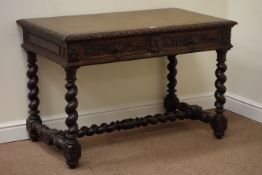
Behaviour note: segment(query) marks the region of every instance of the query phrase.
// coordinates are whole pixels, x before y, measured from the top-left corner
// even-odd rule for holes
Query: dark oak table
[[[17,22],[23,29],[23,42],[22,47],[26,50],[28,57],[28,70],[27,74],[29,81],[27,85],[29,90],[28,98],[30,102],[29,105],[29,116],[26,123],[28,132],[32,141],[36,141],[40,138],[49,145],[53,145],[64,152],[65,157],[70,168],[74,168],[78,165],[81,154],[81,147],[77,139],[78,137],[89,136],[117,130],[123,130],[176,120],[177,119],[186,119],[199,120],[210,124],[217,139],[221,139],[224,135],[227,125],[227,120],[224,114],[224,110],[223,106],[226,100],[224,95],[226,88],[224,84],[226,80],[225,72],[227,68],[225,63],[227,51],[232,47],[231,42],[231,30],[233,26],[237,24],[236,22],[200,14],[179,9],[171,8],[173,9],[162,9],[138,11],[110,13],[89,15],[69,16],[18,20]],[[77,109],[78,103],[77,99],[76,72],[79,67],[82,66],[123,61],[156,57],[167,56],[169,62],[167,68],[169,72],[167,76],[168,81],[167,90],[167,94],[164,100],[164,105],[166,113],[133,118],[99,125],[94,124],[90,127],[84,126],[79,128],[77,122],[78,116]],[[177,72],[176,67],[177,62],[176,55],[181,54],[214,50],[217,52],[217,68],[215,72],[217,78],[215,82],[215,99],[216,114],[213,116],[202,110],[200,106],[187,104],[180,101],[176,94],[175,87],[177,83],[175,77]],[[50,128],[42,123],[39,113],[38,83],[36,59],[37,54],[42,56],[61,65],[64,69],[66,74],[66,86],[67,92],[65,96],[67,103],[65,111],[68,115],[65,122],[68,129],[64,131]]]

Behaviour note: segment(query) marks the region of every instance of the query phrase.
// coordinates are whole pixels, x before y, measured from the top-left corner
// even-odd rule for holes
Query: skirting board
[[[92,111],[79,111],[79,117],[78,122],[79,126],[85,125],[89,126],[95,123],[97,124],[133,117],[144,116],[148,114],[153,114],[160,113],[164,112],[162,100],[153,102],[149,102],[141,104],[119,106],[104,108]],[[262,122],[262,105],[255,103],[250,100],[240,97],[230,93],[226,93],[227,100],[226,109],[244,116],[247,116],[252,119],[257,121]],[[12,122],[0,123],[0,143],[5,143],[15,141],[29,139],[26,131],[25,120],[21,121],[16,121]],[[183,97],[180,97],[182,102],[184,101],[190,104],[197,104],[201,106],[205,109],[209,109],[213,108],[214,100],[213,93],[208,93],[204,94],[201,94]],[[64,122],[66,115],[62,114],[63,115],[43,116],[42,117],[43,122],[52,128],[62,129],[66,129]]]
[[[225,107],[228,110],[241,115],[243,116],[259,122],[262,123],[262,104],[256,102],[252,100],[239,96],[232,93],[227,93],[226,95],[227,101]]]

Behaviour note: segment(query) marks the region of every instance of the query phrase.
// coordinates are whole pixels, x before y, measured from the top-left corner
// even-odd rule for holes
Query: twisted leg
[[[37,74],[38,68],[36,64],[36,57],[35,53],[31,52],[28,51],[27,53],[28,61],[28,67],[27,76],[29,80],[27,84],[27,86],[29,90],[28,97],[29,101],[30,101],[28,106],[29,108],[29,115],[26,122],[26,126],[29,134],[30,139],[33,141],[38,141],[36,140],[40,137],[37,133],[36,127],[35,129],[36,124],[42,124],[41,117],[40,119],[38,107],[40,102],[38,96],[39,90],[37,85],[38,81],[38,77]]]
[[[227,120],[224,114],[224,109],[223,105],[225,104],[226,100],[224,95],[226,91],[226,88],[224,84],[226,81],[226,75],[224,74],[227,68],[226,64],[225,63],[227,50],[217,50],[217,68],[215,72],[217,79],[215,82],[215,86],[217,90],[216,89],[215,94],[216,102],[215,100],[216,113],[214,117],[211,122],[211,125],[214,131],[214,136],[215,134],[216,138],[221,139],[224,135],[227,128]]]
[[[177,72],[176,68],[177,62],[176,55],[169,55],[168,58],[169,62],[167,66],[168,72],[169,70],[167,77],[168,81],[167,88],[167,95],[164,100],[164,106],[167,112],[178,111],[176,110],[180,109],[180,102],[178,98],[175,93],[176,93],[176,91],[175,87],[177,83],[176,76]]]
[[[70,168],[74,168],[78,165],[79,161],[79,159],[81,156],[81,147],[78,141],[77,142],[78,130],[78,123],[77,125],[78,114],[76,110],[78,103],[76,96],[78,92],[78,91],[77,87],[75,83],[76,79],[76,72],[77,68],[67,68],[66,70],[65,68],[66,74],[66,80],[67,82],[65,86],[67,90],[67,92],[65,96],[65,98],[68,104],[67,105],[65,109],[66,112],[68,116],[65,122],[68,128],[69,129],[65,131],[65,135],[66,139],[65,138],[66,148],[64,149],[64,153],[67,160],[67,164],[68,164]]]

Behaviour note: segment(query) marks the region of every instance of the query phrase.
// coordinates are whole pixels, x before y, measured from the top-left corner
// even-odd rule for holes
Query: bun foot
[[[214,115],[216,116],[212,119],[211,124],[211,126],[214,131],[214,134],[217,139],[222,139],[225,134],[225,130],[227,129],[227,120],[224,116],[223,114],[218,114],[220,115]]]
[[[65,155],[67,165],[72,169],[76,168],[78,166],[80,157],[81,157],[81,146],[77,140],[66,140],[65,144],[66,142],[64,153],[64,157]]]
[[[217,139],[222,139],[224,137],[225,133],[224,131],[222,132],[218,132],[214,131],[214,134]]]

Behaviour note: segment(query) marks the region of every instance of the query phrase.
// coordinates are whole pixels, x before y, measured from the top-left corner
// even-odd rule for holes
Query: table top
[[[174,8],[170,8],[168,9],[142,10],[143,11],[116,12],[111,13],[95,14],[83,15],[40,18],[18,20],[17,23],[25,28],[32,29],[47,33],[52,34],[60,39],[68,41],[73,40],[78,40],[82,38],[86,39],[91,38],[101,38],[111,36],[116,36],[136,34],[142,34],[148,32],[158,32],[172,30],[171,31],[189,28],[197,28],[201,26],[209,27],[220,25],[235,25],[236,22],[224,19],[201,14],[180,9]]]

